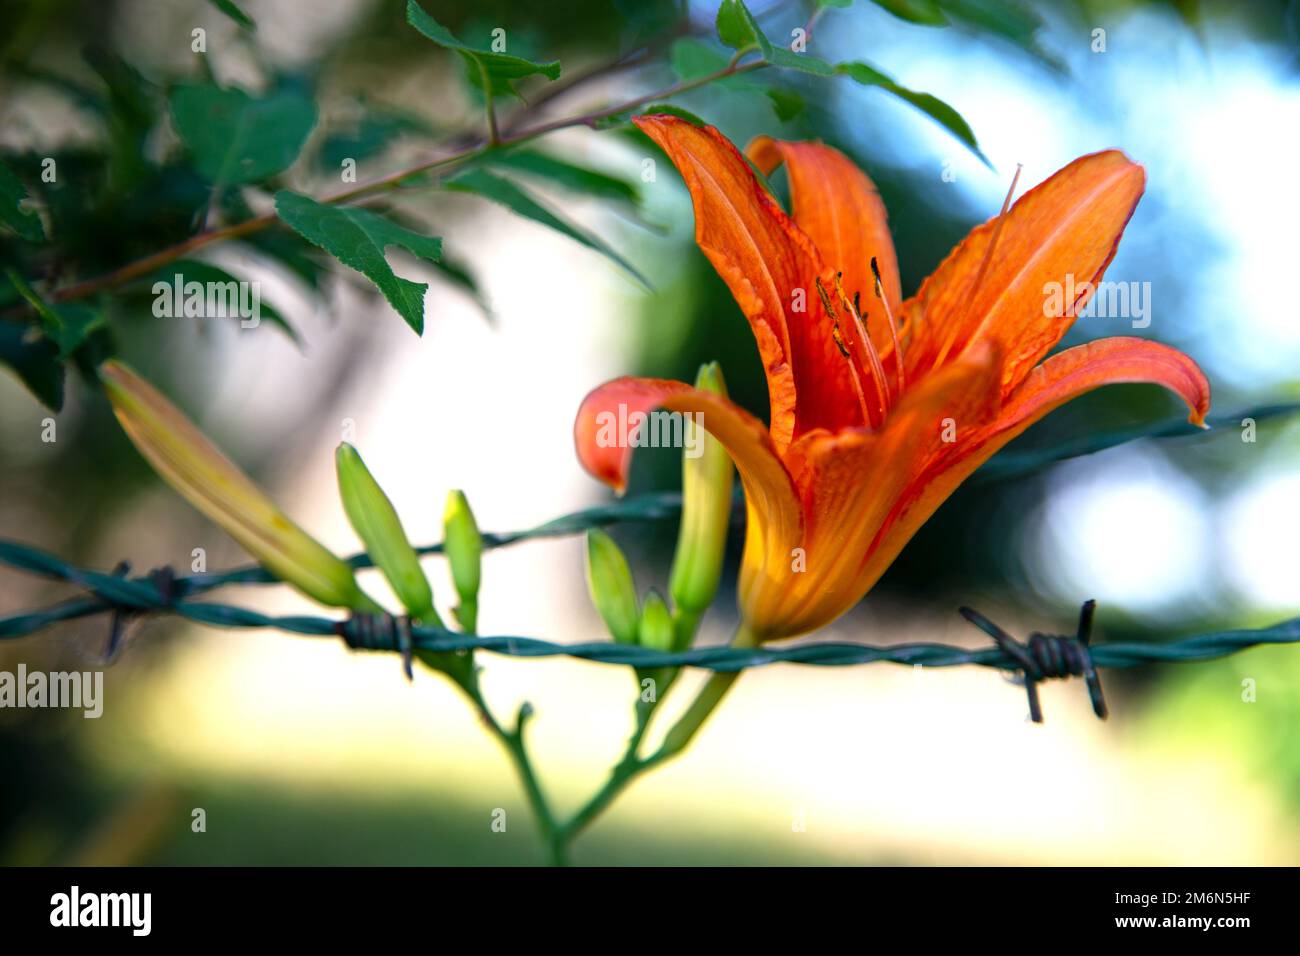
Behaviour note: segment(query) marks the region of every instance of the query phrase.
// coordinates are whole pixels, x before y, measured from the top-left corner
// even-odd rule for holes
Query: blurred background
[[[398,250],[388,257],[400,275],[431,284],[419,338],[356,272],[295,265],[278,233],[208,247],[204,257],[261,287],[294,330],[151,316],[146,286],[116,295],[107,314],[121,355],[185,409],[303,525],[340,554],[358,550],[336,495],[332,454],[346,427],[418,543],[438,540],[446,490],[464,488],[485,531],[522,529],[610,497],[575,461],[570,428],[581,398],[601,381],[630,372],[691,380],[700,362],[720,359],[733,397],[759,415],[768,407],[756,349],[741,313],[692,242],[691,205],[669,164],[642,183],[646,140],[580,128],[543,139],[540,148],[629,181],[639,194],[632,210],[534,181],[529,187],[612,245],[652,280],[649,294],[596,252],[473,196],[411,187],[392,200],[406,223],[440,237],[477,292]],[[783,79],[784,107],[759,82],[707,87],[679,101],[742,144],[756,134],[822,139],[852,154],[878,183],[891,215],[907,295],[972,225],[996,213],[1018,162],[1022,192],[1082,153],[1116,146],[1147,167],[1148,189],[1106,278],[1150,284],[1150,327],[1136,332],[1125,318],[1081,318],[1064,345],[1113,334],[1145,334],[1188,351],[1212,378],[1215,415],[1298,397],[1300,321],[1295,297],[1275,286],[1295,269],[1300,198],[1290,167],[1300,149],[1300,3],[954,2],[948,28],[911,24],[864,0],[820,19],[809,51],[834,61],[865,58],[909,87],[942,97],[969,121],[993,170],[927,116],[878,90],[813,77]],[[1023,692],[985,669],[767,667],[746,674],[685,756],[641,781],[575,845],[577,863],[795,863],[1276,864],[1300,862],[1300,650],[1280,646],[1219,661],[1105,673],[1112,718],[1094,720],[1081,682],[1044,687],[1045,725],[1027,724]],[[0,863],[509,864],[543,860],[526,804],[504,756],[449,684],[425,671],[408,685],[392,656],[351,654],[338,642],[153,621],[137,626],[106,679],[104,716],[0,708]],[[1300,610],[1300,424],[1280,420],[1183,439],[1133,443],[1014,480],[972,479],[929,522],[861,606],[817,638],[983,643],[954,610],[971,603],[1014,632],[1071,632],[1081,600],[1099,599],[1098,639],[1154,639],[1274,623]],[[10,156],[57,157],[66,175],[47,201],[87,210],[72,256],[78,276],[93,275],[187,235],[198,203],[184,181],[118,163],[132,112],[88,50],[109,51],[153,85],[204,75],[253,90],[290,82],[313,92],[321,121],[285,183],[314,196],[337,189],[338,156],[357,156],[361,182],[419,162],[433,137],[478,127],[479,108],[457,62],[406,27],[402,2],[242,0],[256,33],[201,2],[32,2],[8,4],[0,58],[0,145]],[[246,562],[239,548],[152,476],[94,389],[71,377],[54,443],[40,440],[46,411],[8,371],[0,376],[0,533],[98,568],[190,567],[193,548],[205,548],[209,570]],[[530,700],[534,756],[554,801],[566,811],[595,790],[627,739],[635,684],[624,669],[557,660],[525,661],[483,655],[485,693],[501,715]],[[575,74],[672,31],[708,33],[714,4],[427,2],[425,9],[472,43],[505,27],[512,51],[556,59]],[[517,544],[485,559],[480,631],[580,642],[604,634],[585,592],[581,538]],[[1011,446],[1023,450],[1182,414],[1156,387],[1113,387],[1070,404]],[[89,670],[102,655],[108,622],[92,618],[0,646],[0,669]],[[620,101],[673,83],[666,54],[557,99],[548,118]],[[617,528],[641,588],[665,586],[675,524]],[[48,604],[70,590],[2,569],[0,614]],[[631,493],[678,487],[679,457],[649,449],[638,456]],[[279,613],[310,609],[286,588],[242,589],[217,596]],[[754,3],[770,36],[783,37],[807,18],[799,4]],[[174,148],[175,134],[140,121],[134,148],[153,167]],[[705,623],[702,641],[727,640],[733,599],[724,593]],[[453,592],[443,564],[426,565],[445,604]],[[190,51],[193,28],[207,30],[207,56]],[[267,209],[267,195],[249,188],[240,200]],[[191,832],[193,809],[206,810],[207,832]]]

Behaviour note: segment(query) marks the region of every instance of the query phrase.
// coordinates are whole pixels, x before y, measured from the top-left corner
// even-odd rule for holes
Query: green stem
[[[527,750],[524,735],[526,722],[530,714],[527,703],[521,707],[513,729],[506,729],[494,716],[480,690],[476,675],[471,668],[471,676],[468,680],[452,677],[472,703],[486,726],[504,747],[521,782],[531,809],[548,851],[550,864],[557,866],[567,865],[567,853],[561,830],[547,800]]]
[[[639,709],[637,725],[622,759],[613,769],[605,784],[559,831],[559,841],[565,847],[590,824],[633,782],[642,774],[672,758],[686,747],[740,675],[740,671],[727,673],[717,672],[711,676],[687,710],[669,731],[659,749],[647,758],[638,757],[639,748],[647,730],[652,714],[663,695],[659,694],[654,704],[643,710]],[[754,647],[758,640],[742,625],[731,643],[736,647]]]

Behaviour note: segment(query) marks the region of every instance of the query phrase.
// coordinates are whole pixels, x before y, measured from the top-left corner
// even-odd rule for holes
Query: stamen
[[[941,364],[953,345],[960,328],[964,326],[989,267],[995,249],[1022,170],[1022,164],[1017,164],[1016,171],[996,222],[982,261],[970,291],[967,295],[967,311],[961,324],[954,323],[953,334],[944,345],[932,366],[936,367]]]
[[[880,406],[880,416],[882,423],[890,406],[890,402],[885,375],[879,356],[868,334],[860,312],[845,294],[842,285],[842,273],[837,272],[835,278],[836,290],[843,305],[853,318],[858,339],[862,350],[870,360],[873,377]]]
[[[874,291],[876,296],[882,303],[889,329],[894,352],[897,375],[897,390],[900,395],[905,387],[905,377],[903,355],[897,325],[887,300],[883,294],[883,287],[876,257],[873,256],[869,262],[874,279]]]
[[[838,316],[820,276],[814,279],[816,287],[826,312],[833,322],[832,337],[842,356],[848,359],[849,369],[864,422],[870,427],[877,427],[867,402],[861,378],[865,372],[850,350],[845,344],[838,321]]]

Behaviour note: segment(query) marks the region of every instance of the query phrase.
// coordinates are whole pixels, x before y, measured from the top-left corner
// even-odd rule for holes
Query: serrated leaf
[[[171,92],[171,109],[178,133],[193,154],[197,170],[211,182],[222,185],[235,185],[259,181],[287,169],[294,162],[316,121],[316,106],[310,98],[295,90],[282,89],[264,98],[255,98],[238,89],[224,89],[211,85],[181,85]]]
[[[211,4],[237,24],[242,27],[251,31],[256,31],[256,24],[253,19],[231,0],[208,0]]]
[[[648,280],[625,259],[599,237],[563,220],[517,184],[482,170],[474,169],[463,173],[444,185],[447,189],[474,194],[501,204],[517,214],[547,226],[602,254],[620,266],[648,290],[653,290]]]
[[[559,77],[561,70],[559,62],[539,63],[517,56],[474,47],[464,43],[422,9],[416,0],[407,0],[407,22],[425,37],[444,49],[455,51],[466,61],[470,81],[480,89],[485,88],[492,95],[519,95],[513,82],[529,76],[542,75],[553,81]]]
[[[35,327],[13,322],[0,321],[0,364],[8,365],[33,395],[46,407],[56,412],[61,410],[64,398],[65,369],[59,358],[59,348]]]
[[[937,0],[872,0],[875,4],[897,18],[911,23],[930,26],[948,26],[949,21],[942,8]]]
[[[762,51],[765,58],[769,58],[773,49],[771,44],[764,34],[752,14],[741,0],[723,0],[718,9],[716,20],[717,35],[724,44],[736,50],[740,50],[755,47]]]
[[[302,236],[374,282],[392,306],[418,334],[422,334],[424,323],[423,300],[427,285],[398,277],[387,263],[384,252],[388,246],[398,246],[431,263],[437,263],[441,255],[441,238],[424,236],[394,224],[366,209],[325,205],[287,189],[276,193],[276,209],[279,217]]]
[[[936,120],[970,148],[975,155],[991,169],[992,165],[980,149],[973,131],[957,111],[943,101],[929,94],[916,92],[901,86],[885,74],[865,63],[840,63],[835,70],[863,85],[878,87],[904,100]]]
[[[191,259],[179,259],[159,269],[147,281],[151,289],[157,282],[165,282],[172,286],[179,274],[182,283],[199,282],[205,285],[209,283],[245,282],[222,268],[206,261]],[[267,302],[258,299],[259,319],[265,319],[279,328],[300,348],[302,343],[297,333],[277,310]]]
[[[0,220],[10,227],[22,238],[31,242],[40,242],[45,240],[45,232],[39,216],[33,211],[22,207],[22,202],[28,198],[27,191],[15,174],[4,164],[0,162]]]

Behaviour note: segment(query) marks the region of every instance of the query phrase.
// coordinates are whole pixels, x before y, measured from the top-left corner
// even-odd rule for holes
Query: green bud
[[[297,525],[164,396],[120,361],[107,361],[101,369],[102,382],[117,417],[128,437],[160,476],[188,502],[230,534],[274,576],[323,604],[370,612],[383,610],[359,588],[351,568]]]
[[[451,490],[448,495],[444,515],[444,552],[449,562],[460,604],[453,612],[466,632],[475,633],[477,622],[477,600],[481,576],[482,536],[464,493],[459,490]]]
[[[337,475],[341,499],[349,521],[375,564],[382,572],[400,601],[411,616],[439,626],[441,622],[434,608],[432,591],[392,503],[372,476],[354,447],[345,442],[339,445],[336,452]]]
[[[636,644],[640,617],[634,583],[629,565],[621,550],[609,535],[597,529],[591,529],[587,536],[587,574],[589,589],[593,603],[614,640],[620,643]]]
[[[686,450],[701,440],[700,453],[695,457],[683,454],[683,505],[679,535],[671,572],[669,591],[676,607],[693,615],[701,615],[716,596],[721,575],[732,505],[734,467],[729,455],[720,442],[708,433],[697,434],[695,421],[687,419],[686,427],[690,437]],[[702,366],[697,376],[695,387],[726,397],[726,386],[717,362]]]
[[[642,612],[638,630],[638,643],[651,649],[668,652],[674,648],[674,624],[672,616],[664,600],[657,591],[651,590],[647,595]]]

